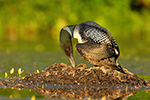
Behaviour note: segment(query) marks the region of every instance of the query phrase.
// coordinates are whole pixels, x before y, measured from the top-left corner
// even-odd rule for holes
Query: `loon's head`
[[[73,50],[71,38],[73,37],[73,30],[74,26],[72,25],[68,25],[70,26],[67,26],[63,28],[62,29],[60,32],[60,46],[62,50],[68,57],[73,67],[75,67],[75,64],[73,56]]]

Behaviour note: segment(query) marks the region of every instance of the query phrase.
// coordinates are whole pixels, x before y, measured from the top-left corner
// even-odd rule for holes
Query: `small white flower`
[[[39,70],[37,70],[37,73],[39,73]]]
[[[13,67],[10,71],[10,74],[13,74],[14,73],[14,69]]]
[[[22,72],[20,67],[18,70],[19,77],[21,74],[22,73],[25,71],[23,69]]]
[[[8,75],[6,71],[5,73],[5,77],[6,79]]]

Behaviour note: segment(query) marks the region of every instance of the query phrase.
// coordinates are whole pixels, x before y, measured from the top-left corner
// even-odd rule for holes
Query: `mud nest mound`
[[[96,85],[101,86],[126,85],[134,85],[138,86],[142,85],[146,85],[148,84],[146,80],[145,82],[144,79],[138,77],[133,73],[129,72],[127,69],[123,68],[126,74],[122,73],[118,71],[107,68],[103,66],[101,67],[94,67],[88,68],[86,64],[80,64],[75,67],[69,66],[65,64],[62,63],[58,64],[57,63],[47,68],[43,71],[39,73],[35,74],[31,75],[33,76],[28,76],[23,79],[22,81],[30,83],[40,83],[44,84],[48,83],[63,84],[69,84],[76,85],[74,84],[81,85],[89,85],[93,86]]]

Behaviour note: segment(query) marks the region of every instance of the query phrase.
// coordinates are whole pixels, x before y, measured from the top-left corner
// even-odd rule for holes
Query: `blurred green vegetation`
[[[149,94],[150,96],[150,92],[149,91],[145,91],[139,90],[141,91],[138,91],[135,95],[131,96],[125,100],[149,100],[150,98]]]
[[[8,99],[6,100],[11,99],[15,100],[13,99],[17,100],[19,99],[19,100],[21,99],[24,100],[22,99],[31,100],[32,96],[36,96],[36,98],[44,98],[46,97],[41,94],[39,94],[34,91],[27,89],[20,90],[8,88],[2,89],[4,88],[0,88],[0,96],[1,100],[5,98],[3,97],[8,97],[4,99]]]
[[[12,50],[10,49],[36,50],[40,51],[47,50],[56,50],[60,49],[59,46],[59,32],[61,28],[67,25],[73,24],[77,24],[85,21],[90,20],[94,21],[98,23],[109,30],[118,43],[120,47],[120,51],[125,54],[130,53],[150,53],[150,45],[149,47],[150,39],[150,0],[96,0],[92,1],[88,0],[0,0],[0,50]]]

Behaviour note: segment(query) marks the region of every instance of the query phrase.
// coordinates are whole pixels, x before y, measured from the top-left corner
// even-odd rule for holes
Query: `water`
[[[37,70],[41,71],[55,63],[62,63],[70,64],[69,60],[68,59],[62,52],[58,51],[50,51],[52,52],[46,51],[42,52],[34,51],[13,51],[8,50],[4,51],[0,51],[0,60],[1,58],[0,65],[0,80],[4,80],[3,79],[5,76],[5,72],[7,72],[9,77],[9,72],[11,68],[14,68],[16,74],[13,75],[18,77],[18,76],[17,72],[20,67],[25,72],[21,75],[24,76],[27,74],[31,74],[35,72]],[[150,68],[149,70],[150,62],[150,56],[148,55],[121,55],[119,59],[120,62],[122,66],[126,68],[130,71],[136,74],[141,77],[143,77],[146,79],[150,79],[150,74],[149,76]],[[32,88],[26,88],[21,90],[13,89],[10,87],[3,87],[1,84],[0,89],[0,98],[1,100],[5,99],[18,100],[22,99],[29,100],[35,97],[36,99],[37,100],[45,100],[49,99],[49,98],[42,94],[36,91]],[[137,89],[132,87],[133,88],[129,88],[129,92],[132,92],[127,95],[125,95],[121,98],[126,98],[129,100],[135,100],[140,99],[149,100],[150,98],[149,94],[150,95],[149,91],[150,91],[149,87],[142,87]],[[75,52],[74,55],[74,59],[75,57],[76,64],[82,63],[86,63],[88,66],[92,66],[93,65],[89,64],[84,60]],[[122,87],[118,89],[120,92],[125,89],[126,89],[126,87]],[[77,87],[80,88],[84,88],[84,86],[80,86],[82,87]],[[56,98],[51,98],[51,100],[55,99]],[[66,86],[60,86],[64,88]],[[55,87],[58,88],[59,88],[59,86]],[[50,87],[50,83],[48,86]],[[94,96],[97,97],[97,96],[98,95]],[[92,88],[94,87],[89,87]],[[101,88],[103,87],[98,87]],[[91,97],[86,97],[89,98]],[[63,98],[58,98],[61,99]]]
[[[94,99],[102,99],[106,98],[117,99],[121,100],[124,99],[133,100],[137,100],[141,99],[144,100],[148,100],[150,99],[149,94],[150,96],[150,88],[149,86],[145,87],[142,87],[142,86],[139,88],[135,86],[129,87],[131,86],[125,86],[127,85],[122,86],[110,87],[112,86],[106,87],[100,87],[86,86],[88,87],[82,86],[71,86],[71,87],[68,85],[47,84],[47,86],[43,87],[39,85],[39,86],[36,85],[35,87],[31,86],[27,86],[29,87],[21,90],[18,88],[19,89],[5,88],[0,88],[0,99],[9,99],[18,100],[22,99],[29,100],[34,97],[38,100],[45,100],[49,99],[54,100],[58,99],[62,100],[62,99],[58,97],[62,96],[64,99],[64,95],[69,95],[66,97],[76,97],[80,96],[85,99],[91,98]],[[69,86],[71,88],[68,88]],[[56,91],[54,90],[57,89]],[[65,88],[66,86],[67,88]],[[50,97],[52,98],[49,98]]]

